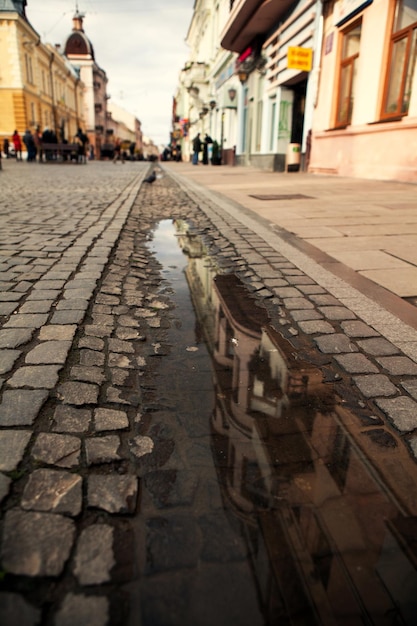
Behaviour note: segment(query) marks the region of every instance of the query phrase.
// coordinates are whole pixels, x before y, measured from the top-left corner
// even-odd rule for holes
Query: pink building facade
[[[314,173],[331,173],[350,177],[417,182],[417,0],[339,0],[335,2],[325,2],[323,9],[323,40],[321,52],[320,71],[317,100],[313,115],[311,152],[308,170]]]

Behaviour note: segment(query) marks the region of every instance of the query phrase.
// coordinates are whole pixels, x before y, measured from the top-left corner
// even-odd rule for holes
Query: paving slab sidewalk
[[[289,240],[309,253],[332,271],[358,284],[360,278],[364,278],[371,289],[376,285],[401,298],[417,298],[417,188],[414,184],[307,174],[270,172],[251,167],[218,167],[169,162],[161,164],[169,171],[184,176],[207,189],[221,195],[255,213],[273,227],[284,229]],[[383,290],[375,290],[379,297],[383,297]]]

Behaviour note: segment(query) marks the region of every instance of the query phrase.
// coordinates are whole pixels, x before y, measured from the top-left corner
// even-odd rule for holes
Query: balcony
[[[240,54],[249,46],[254,39],[267,34],[289,10],[293,6],[297,4],[297,0],[238,0],[231,5],[231,10],[229,18],[221,35],[221,45],[224,49],[236,52]]]

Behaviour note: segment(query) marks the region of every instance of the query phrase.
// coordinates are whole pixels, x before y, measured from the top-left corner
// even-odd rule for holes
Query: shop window
[[[339,79],[339,83],[336,118],[336,127],[342,127],[346,126],[351,123],[354,101],[355,89],[360,45],[361,29],[361,23],[357,23],[342,33],[342,50],[340,62]]]
[[[398,0],[395,11],[388,66],[384,96],[382,118],[388,119],[392,117],[407,115],[408,111],[417,52],[417,0]]]

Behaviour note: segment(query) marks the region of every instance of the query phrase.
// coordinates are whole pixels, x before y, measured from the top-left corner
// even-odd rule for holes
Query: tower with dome
[[[84,16],[77,8],[73,20],[73,27],[72,32],[67,39],[64,48],[64,54],[78,73],[84,86],[83,95],[83,112],[86,126],[85,131],[88,136],[90,145],[94,148],[95,156],[99,158],[103,147],[107,142],[108,138],[107,125],[107,73],[96,63],[93,45],[85,33],[83,25]]]

